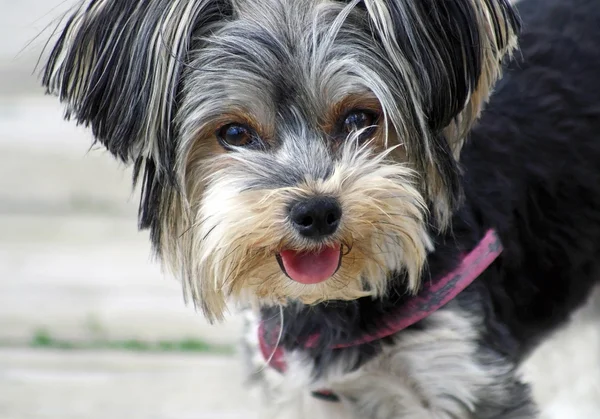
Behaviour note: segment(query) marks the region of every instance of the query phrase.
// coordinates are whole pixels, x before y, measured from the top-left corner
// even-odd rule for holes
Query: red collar
[[[374,333],[362,336],[351,342],[333,345],[330,349],[341,349],[370,343],[390,336],[422,320],[452,300],[486,270],[501,253],[503,249],[497,233],[493,230],[489,230],[473,250],[465,255],[458,267],[437,281],[425,282],[418,294],[396,309],[386,314],[381,321],[382,327]],[[283,349],[277,345],[277,341],[271,341],[267,336],[276,337],[280,334],[266,330],[264,321],[260,322],[258,333],[261,352],[271,367],[283,373],[286,369]],[[309,348],[314,347],[320,336],[312,335],[303,343],[299,344],[299,348]],[[317,396],[332,399],[336,396],[326,391],[315,394]]]

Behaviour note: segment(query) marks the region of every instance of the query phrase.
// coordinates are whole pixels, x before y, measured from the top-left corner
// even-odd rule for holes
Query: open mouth
[[[292,250],[284,250],[276,256],[278,262],[283,272],[291,279],[302,284],[317,284],[325,281],[333,276],[338,270],[341,265],[342,254],[340,244],[333,247],[327,247],[317,252],[300,252]]]

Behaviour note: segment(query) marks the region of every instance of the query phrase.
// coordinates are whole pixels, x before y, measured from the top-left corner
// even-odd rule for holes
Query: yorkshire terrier
[[[518,375],[518,367],[536,345],[568,320],[571,313],[585,302],[600,276],[600,3],[594,0],[525,0],[515,5],[503,0],[85,0],[69,13],[44,67],[43,84],[66,105],[66,117],[91,128],[96,139],[121,161],[134,164],[134,181],[142,184],[139,227],[150,229],[152,242],[165,268],[183,280],[185,292],[210,320],[221,320],[230,303],[243,307],[248,321],[243,347],[254,383],[261,389],[265,417],[514,419],[538,417],[528,386]]]

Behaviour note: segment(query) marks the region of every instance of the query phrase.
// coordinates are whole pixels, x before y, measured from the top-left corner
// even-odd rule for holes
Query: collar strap
[[[422,320],[445,305],[453,299],[485,271],[502,252],[503,248],[497,233],[493,230],[489,230],[473,250],[464,255],[458,267],[438,280],[429,282],[424,282],[419,293],[401,306],[385,315],[380,321],[381,327],[372,334],[367,334],[349,342],[334,344],[330,349],[341,349],[370,343],[390,336]],[[270,366],[283,373],[286,368],[283,350],[278,344],[277,339],[280,331],[266,330],[265,322],[261,321],[258,332],[261,352]],[[316,334],[311,336],[304,342],[299,344],[299,348],[310,348],[315,347],[320,336]]]

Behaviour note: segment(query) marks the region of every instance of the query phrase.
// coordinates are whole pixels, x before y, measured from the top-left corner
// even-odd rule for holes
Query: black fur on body
[[[435,237],[435,252],[429,256],[426,278],[437,279],[457,265],[459,253],[472,249],[489,228],[499,232],[505,251],[475,282],[455,299],[458,307],[483,320],[477,343],[487,363],[491,359],[509,365],[512,372],[542,340],[569,320],[571,314],[586,301],[592,289],[600,280],[600,82],[598,78],[600,71],[600,3],[593,0],[524,0],[518,6],[523,28],[518,56],[508,66],[481,118],[470,134],[461,154],[463,204],[453,217],[450,232]],[[330,365],[345,357],[356,362],[346,364],[348,371],[354,370],[378,355],[385,345],[392,345],[402,333],[375,343],[343,349],[329,350],[332,345],[357,339],[381,327],[380,318],[408,299],[399,276],[386,299],[365,298],[349,302],[330,302],[311,307],[297,305],[284,308],[281,345],[289,351],[295,350],[309,335],[320,334],[319,346],[305,350],[313,361],[315,378],[322,375]],[[475,418],[535,417],[535,411],[528,398],[528,390],[516,376],[508,375],[506,384],[513,387],[512,397],[499,402],[491,392],[476,409]],[[265,322],[279,325],[282,321],[278,309],[263,309]],[[407,329],[427,333],[427,319]]]

